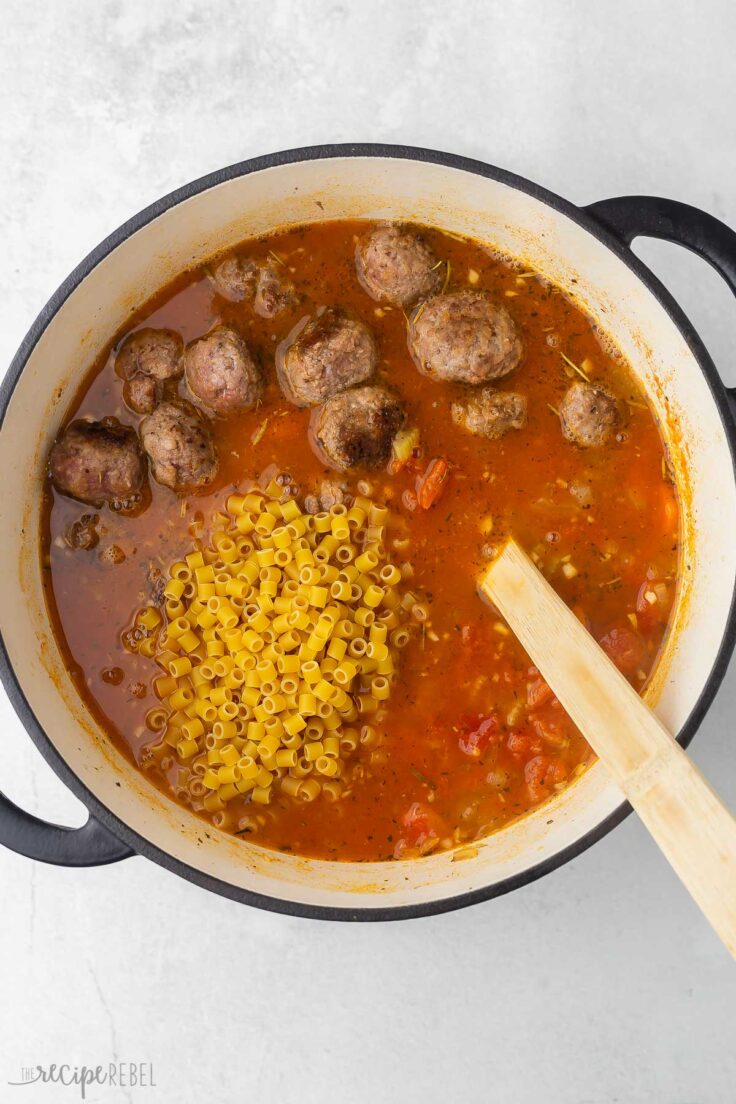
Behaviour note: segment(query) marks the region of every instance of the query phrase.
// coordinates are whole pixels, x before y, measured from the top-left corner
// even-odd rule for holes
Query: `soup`
[[[678,505],[657,423],[626,362],[607,337],[560,288],[489,247],[428,228],[339,221],[291,228],[242,244],[228,256],[183,274],[137,312],[85,379],[51,455],[42,538],[46,595],[60,647],[80,694],[109,737],[156,785],[217,827],[274,848],[319,858],[362,861],[416,857],[469,844],[547,801],[585,770],[593,754],[503,622],[476,594],[476,578],[506,537],[514,535],[638,691],[643,689],[656,663],[675,597],[678,560]]]

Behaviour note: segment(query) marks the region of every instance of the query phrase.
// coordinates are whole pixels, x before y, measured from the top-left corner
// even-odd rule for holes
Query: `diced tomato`
[[[641,586],[637,594],[636,611],[640,627],[647,629],[651,628],[658,624],[666,622],[669,612],[669,604],[665,601],[660,601],[658,593],[654,588],[660,585],[656,579],[647,579]]]
[[[553,692],[545,680],[540,677],[529,684],[527,688],[527,704],[530,710],[534,710],[555,699],[554,698]]]
[[[399,858],[428,853],[437,841],[448,834],[448,828],[443,818],[426,804],[414,801],[401,819],[403,830],[394,848],[394,858]]]
[[[457,744],[463,753],[474,758],[480,758],[490,745],[497,743],[501,733],[501,723],[498,714],[494,712],[486,717],[481,716],[475,720],[473,727],[464,726]]]
[[[410,829],[418,833],[425,830],[430,810],[427,806],[419,802],[413,802],[401,818],[401,823],[404,828]]]
[[[449,473],[449,464],[444,458],[434,458],[428,465],[423,475],[417,482],[417,498],[419,506],[424,509],[428,509],[437,502],[444,490]]]
[[[530,801],[536,804],[552,794],[554,785],[564,781],[567,776],[567,771],[563,763],[557,759],[542,755],[537,755],[527,763],[524,769],[524,775],[528,789]]]
[[[527,728],[513,730],[510,734],[506,742],[506,747],[511,754],[516,756],[523,757],[533,753],[541,751],[541,744],[538,736]]]
[[[636,605],[636,609],[637,615],[641,615],[647,613],[652,604],[647,600],[646,595],[648,593],[653,593],[651,590],[651,582],[647,579],[640,587],[637,594]]]
[[[571,735],[570,722],[569,718],[560,705],[556,702],[550,704],[542,711],[532,717],[531,721],[535,731],[542,741],[550,745],[561,748],[568,746]]]
[[[632,630],[624,628],[614,627],[600,639],[599,643],[612,661],[623,674],[632,674],[640,667],[644,657],[645,651],[643,642],[640,636]]]

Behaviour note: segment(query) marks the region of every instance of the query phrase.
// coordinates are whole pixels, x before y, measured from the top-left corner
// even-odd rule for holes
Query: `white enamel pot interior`
[[[628,359],[654,407],[671,450],[684,508],[684,569],[673,629],[648,697],[672,732],[691,734],[722,666],[736,575],[736,541],[723,538],[736,532],[736,484],[728,436],[712,385],[669,309],[642,279],[643,269],[570,205],[504,173],[444,155],[373,147],[301,151],[239,166],[192,185],[138,216],[88,258],[52,301],[19,354],[13,387],[0,433],[0,469],[4,476],[0,508],[0,627],[16,703],[41,751],[98,818],[137,851],[214,890],[261,905],[307,915],[378,918],[434,912],[503,892],[549,870],[597,838],[624,813],[621,794],[598,764],[549,804],[478,844],[476,856],[455,862],[452,852],[400,863],[362,864],[316,862],[270,851],[218,832],[159,792],[113,748],[75,692],[51,632],[42,594],[38,539],[40,499],[47,452],[80,381],[98,353],[131,314],[174,275],[242,239],[288,224],[347,217],[415,220],[479,239],[516,257],[570,291],[611,336]]]

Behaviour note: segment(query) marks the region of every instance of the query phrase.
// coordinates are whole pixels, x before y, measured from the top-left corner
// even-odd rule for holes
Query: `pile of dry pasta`
[[[227,497],[225,514],[217,514],[210,543],[172,565],[164,593],[166,618],[152,605],[137,614],[138,653],[154,657],[165,673],[153,682],[162,707],[148,715],[148,726],[163,733],[160,748],[169,751],[185,769],[190,800],[213,814],[214,824],[228,824],[227,803],[247,795],[255,804],[268,804],[275,789],[298,800],[313,801],[320,793],[334,801],[342,794],[345,761],[362,742],[369,747],[376,732],[370,721],[379,716],[391,690],[398,651],[410,640],[409,624],[422,620],[425,607],[402,584],[410,569],[388,561],[386,543],[388,509],[363,496],[315,515],[306,514],[277,481]]]

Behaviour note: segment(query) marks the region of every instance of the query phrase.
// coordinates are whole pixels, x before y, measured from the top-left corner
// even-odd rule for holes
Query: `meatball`
[[[434,379],[464,382],[473,384],[482,383],[505,375],[518,366],[522,356],[522,345],[514,321],[504,307],[496,305],[484,291],[464,290],[458,292],[432,297],[415,315],[410,323],[408,337],[410,350],[420,371]]]
[[[68,545],[75,550],[90,550],[96,547],[100,538],[96,528],[99,523],[99,514],[84,514],[70,526],[65,538]]]
[[[618,426],[621,420],[621,411],[617,400],[606,388],[581,381],[577,381],[571,385],[560,404],[559,411],[562,433],[567,440],[583,448],[603,446],[608,438],[612,429]]]
[[[162,397],[163,387],[161,382],[149,376],[137,375],[123,383],[123,398],[125,403],[132,412],[139,414],[151,413]]]
[[[160,483],[174,490],[205,485],[212,481],[217,473],[218,462],[210,428],[195,407],[183,400],[161,402],[154,412],[143,419],[140,428],[142,445],[150,459],[154,478]]]
[[[214,413],[225,414],[253,407],[262,394],[263,382],[259,369],[246,344],[236,332],[226,327],[218,327],[202,338],[187,346],[184,357],[185,375],[190,392]]]
[[[305,497],[305,513],[314,514],[320,511],[328,511],[335,505],[347,505],[350,501],[343,486],[331,480],[323,480],[318,494],[310,494]]]
[[[258,265],[253,260],[234,254],[225,258],[216,265],[212,271],[211,278],[217,293],[232,302],[239,302],[251,298],[254,294],[259,274]]]
[[[454,423],[471,434],[492,439],[501,438],[509,429],[520,429],[526,422],[527,401],[525,396],[514,392],[500,392],[486,386],[473,394],[468,399],[451,403],[451,413]]]
[[[359,241],[356,250],[356,269],[359,280],[370,296],[377,301],[384,301],[403,307],[411,305],[421,298],[425,298],[437,290],[441,278],[437,259],[422,237],[414,231],[397,225],[389,225],[378,227]]]
[[[182,372],[182,355],[183,343],[179,334],[165,329],[144,328],[133,333],[124,342],[117,354],[115,365],[117,373],[126,380],[142,375],[162,382],[180,376]]]
[[[296,303],[297,297],[292,283],[269,264],[261,265],[249,258],[234,254],[220,261],[212,271],[211,278],[216,291],[231,302],[241,302],[245,300],[253,300],[253,310],[260,316],[267,319],[272,318]]]
[[[274,317],[295,304],[297,300],[293,285],[270,266],[264,266],[259,271],[253,306],[255,313],[264,318],[269,319]]]
[[[344,485],[331,480],[323,480],[321,484],[319,496],[320,507],[322,511],[328,511],[334,506],[347,504],[348,498]]]
[[[339,310],[330,307],[317,317],[296,327],[277,350],[276,364],[279,383],[287,399],[299,407],[318,405],[337,393],[369,379],[375,371],[377,360],[377,351],[372,333],[363,323],[347,316]]]
[[[68,426],[51,450],[49,464],[51,477],[55,485],[63,494],[98,507],[110,501],[128,502],[141,491],[145,477],[145,464],[135,430],[109,418],[99,422],[75,421]]]
[[[346,470],[356,467],[377,467],[387,462],[390,456],[393,438],[405,420],[405,413],[399,398],[381,387],[369,385],[342,392],[329,399],[312,413],[311,432],[316,445],[329,464],[339,470]]]

